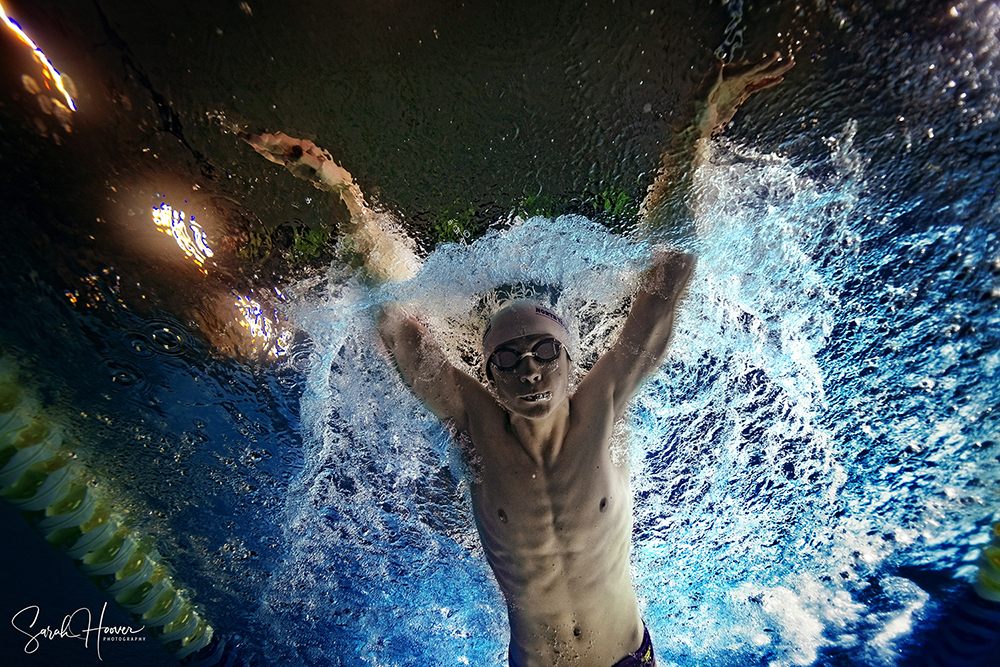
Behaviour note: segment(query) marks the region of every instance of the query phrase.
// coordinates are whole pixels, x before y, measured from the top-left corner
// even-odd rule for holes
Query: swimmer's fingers
[[[794,58],[780,59],[779,54],[775,53],[769,60],[764,62],[753,71],[752,80],[748,83],[747,90],[749,94],[774,86],[780,83],[784,80],[784,76],[795,64]]]
[[[784,80],[784,76],[774,76],[757,79],[748,83],[744,89],[744,99],[755,93],[765,89],[770,88],[779,84]]]
[[[780,59],[780,55],[776,53],[767,59],[756,65],[741,64],[724,66],[721,74],[722,80],[719,87],[730,87],[740,99],[740,103],[752,94],[761,90],[772,87],[782,82],[785,74],[795,65],[794,58]]]
[[[795,63],[794,57],[790,56],[786,58],[782,57],[777,53],[774,53],[777,59],[773,64],[764,74],[769,77],[776,77],[780,78],[794,67]]]
[[[779,79],[794,66],[795,62],[793,58],[784,58],[776,52],[758,63],[742,63],[726,64],[722,66],[721,80],[743,79],[753,81],[771,79]]]
[[[328,171],[338,172],[332,179],[333,184],[350,181],[349,173],[347,179],[339,172],[330,155],[309,140],[293,138],[281,132],[257,135],[242,130],[237,135],[251,146],[260,154],[273,163],[284,166],[299,178],[312,182],[319,187],[324,187],[317,182],[317,173]],[[321,173],[318,180],[328,180]]]
[[[708,94],[706,100],[707,112],[701,122],[703,135],[716,134],[731,120],[740,106],[754,93],[774,86],[783,81],[783,77],[794,65],[793,58],[783,59],[777,52],[757,64],[742,63],[719,65],[715,82]]]

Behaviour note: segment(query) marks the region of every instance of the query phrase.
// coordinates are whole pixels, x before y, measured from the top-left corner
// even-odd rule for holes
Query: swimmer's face
[[[522,337],[507,342],[498,347],[491,358],[489,372],[501,405],[510,412],[528,418],[539,418],[548,415],[568,397],[569,365],[568,356],[564,347],[547,333]],[[495,361],[501,351],[513,353],[518,359],[510,369],[499,368]],[[551,356],[552,341],[558,349],[557,355],[549,360],[543,360]]]

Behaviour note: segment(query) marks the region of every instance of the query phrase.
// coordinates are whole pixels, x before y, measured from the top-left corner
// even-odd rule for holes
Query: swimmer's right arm
[[[270,161],[284,166],[297,177],[312,183],[316,188],[333,193],[346,207],[350,218],[341,227],[344,236],[350,239],[352,248],[364,258],[366,269],[370,277],[380,282],[409,280],[419,269],[420,261],[416,253],[416,245],[390,216],[376,213],[367,206],[359,186],[348,171],[336,162],[331,155],[311,141],[288,136],[281,132],[257,134],[242,131],[237,134],[260,154]]]
[[[459,431],[468,431],[467,401],[483,394],[485,390],[479,382],[450,363],[431,332],[419,320],[415,314],[409,312],[397,303],[390,303],[384,307],[379,317],[378,330],[389,352],[392,356],[405,382],[424,403],[441,419],[453,421]]]

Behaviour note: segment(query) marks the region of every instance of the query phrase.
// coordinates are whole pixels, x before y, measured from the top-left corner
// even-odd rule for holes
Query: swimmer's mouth
[[[525,401],[529,402],[550,401],[552,397],[551,392],[544,392],[540,393],[522,396],[520,398]]]

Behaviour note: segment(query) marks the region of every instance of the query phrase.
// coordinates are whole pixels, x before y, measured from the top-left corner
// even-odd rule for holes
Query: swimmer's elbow
[[[387,304],[381,308],[376,318],[376,329],[385,345],[391,352],[395,346],[395,335],[397,326],[395,315],[390,311],[397,304]]]

